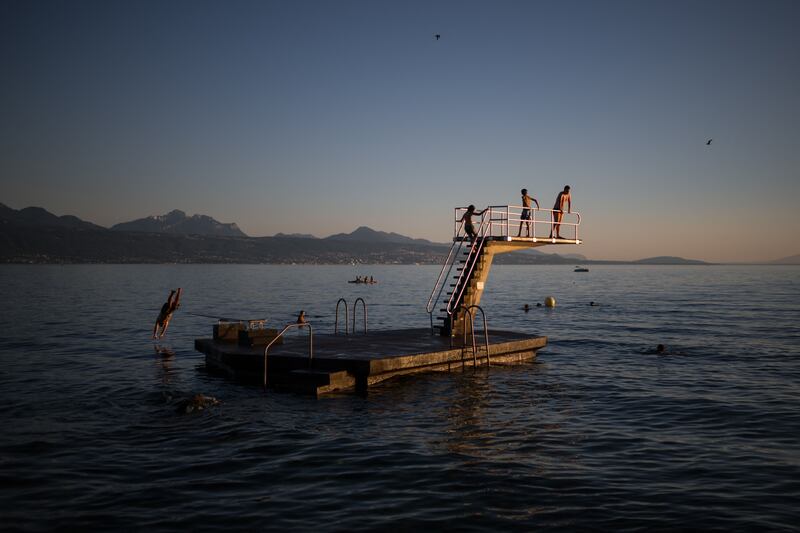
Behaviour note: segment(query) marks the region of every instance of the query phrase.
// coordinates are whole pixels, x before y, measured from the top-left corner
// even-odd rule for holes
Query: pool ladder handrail
[[[339,298],[336,305],[335,318],[334,331],[334,335],[338,335],[338,325],[339,307],[340,303],[344,303],[345,319],[344,323],[345,325],[345,335],[349,335],[348,327],[349,317],[349,313],[347,305],[347,301],[343,298]]]
[[[349,313],[346,299],[340,297],[336,305],[334,331],[334,335],[338,335],[338,325],[339,307],[341,303],[344,303],[345,317],[345,335],[349,335],[351,330],[353,334],[355,334],[356,324],[356,317],[357,305],[359,301],[362,303],[363,316],[364,332],[365,336],[367,333],[367,306],[365,301],[362,297],[358,297],[355,301],[353,307],[353,312],[352,329],[348,331]]]
[[[313,326],[307,322],[305,323],[292,323],[285,326],[278,335],[275,336],[266,346],[264,352],[263,377],[263,385],[266,390],[267,384],[267,375],[268,353],[270,347],[290,329],[307,327],[309,332],[309,367],[311,367],[313,359]]]
[[[487,365],[489,367],[490,363],[488,332],[486,317],[484,310],[478,305],[472,305],[464,309],[464,314],[465,326],[463,330],[462,349],[462,356],[467,343],[467,332],[466,321],[468,316],[471,335],[473,359],[473,366],[477,368],[477,345],[475,339],[474,320],[473,309],[476,309],[480,311],[482,316],[483,322],[484,338],[486,351]]]
[[[365,301],[362,297],[358,297],[355,301],[353,305],[353,310],[352,331],[355,335],[356,325],[356,317],[357,303],[360,301],[362,304],[363,315],[364,335],[368,334],[367,333],[367,306]]]

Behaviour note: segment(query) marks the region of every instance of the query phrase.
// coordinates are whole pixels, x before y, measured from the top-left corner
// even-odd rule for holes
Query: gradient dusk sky
[[[104,226],[178,209],[236,223],[251,237],[294,232],[325,236],[361,226],[444,242],[451,238],[453,206],[517,204],[523,186],[547,208],[566,183],[573,187],[573,209],[582,213],[584,245],[543,250],[582,253],[593,259],[634,259],[665,254],[718,262],[767,260],[800,253],[800,3],[796,1],[295,1],[71,1],[5,0],[0,5],[0,179],[0,202],[17,209],[36,204],[58,215],[71,214]]]

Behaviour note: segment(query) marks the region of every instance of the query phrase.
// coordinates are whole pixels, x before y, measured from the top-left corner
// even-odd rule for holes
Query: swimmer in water
[[[652,348],[648,348],[640,353],[651,355],[672,355],[667,352],[667,347],[663,344],[659,344]]]
[[[523,311],[527,312],[531,309],[530,308],[529,304],[525,304],[523,307]]]

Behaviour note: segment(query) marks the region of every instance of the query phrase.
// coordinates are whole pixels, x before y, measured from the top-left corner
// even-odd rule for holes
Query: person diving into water
[[[183,290],[179,288],[176,290],[171,290],[167,300],[163,305],[155,322],[152,337],[154,339],[161,338],[166,334],[169,324],[174,313],[180,305],[180,298]]]

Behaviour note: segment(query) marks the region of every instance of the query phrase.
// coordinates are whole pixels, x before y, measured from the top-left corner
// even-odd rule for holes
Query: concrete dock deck
[[[314,333],[313,338],[313,358],[309,358],[309,339],[306,331],[296,330],[285,336],[283,344],[276,344],[269,348],[267,367],[268,385],[276,389],[315,394],[349,390],[366,391],[369,387],[392,377],[422,372],[458,370],[468,366],[487,364],[486,346],[482,334],[476,333],[477,352],[474,358],[471,342],[466,348],[450,347],[450,338],[432,334],[429,328],[377,331],[372,331],[367,334],[336,335]],[[211,339],[195,339],[195,348],[206,355],[206,364],[210,369],[222,371],[234,379],[263,384],[264,368],[264,347],[242,347],[234,343],[218,342]],[[489,363],[494,364],[515,364],[534,360],[537,351],[547,345],[547,338],[509,331],[489,330]]]

